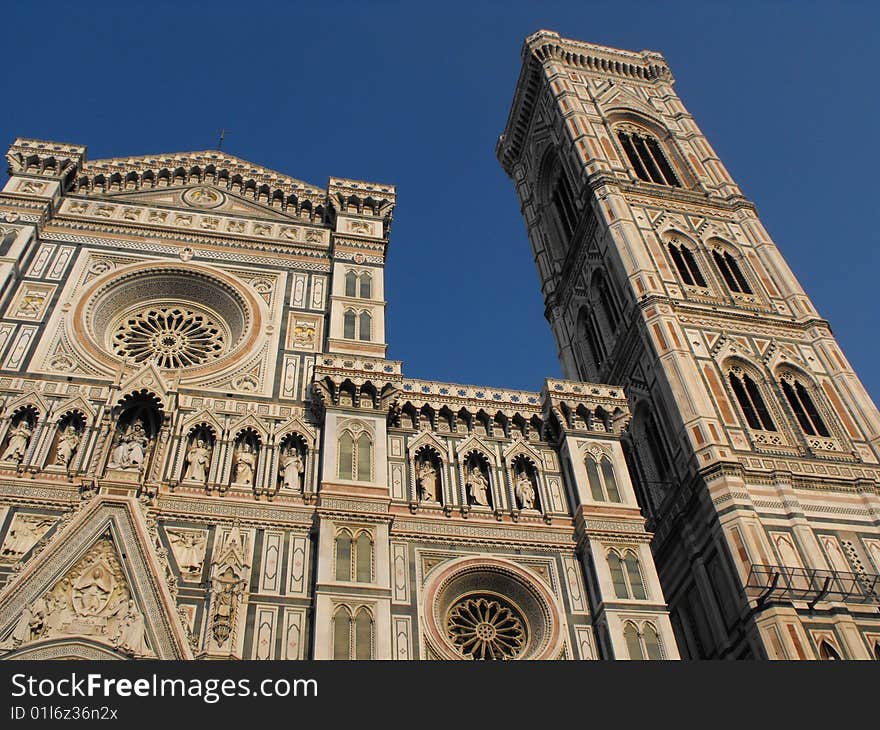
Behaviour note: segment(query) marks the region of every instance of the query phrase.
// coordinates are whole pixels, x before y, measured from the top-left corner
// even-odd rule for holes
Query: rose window
[[[119,322],[112,340],[114,352],[121,357],[133,359],[137,363],[153,360],[161,368],[184,368],[203,364],[221,356],[226,349],[227,337],[223,327],[212,319],[208,314],[189,307],[175,306],[154,306],[131,313]]]
[[[208,270],[197,265],[141,262],[124,270],[108,271],[93,281],[83,292],[75,307],[70,324],[71,341],[81,356],[97,368],[117,368],[122,359],[135,367],[150,363],[165,370],[183,371],[186,377],[198,377],[233,367],[254,350],[263,331],[261,306],[249,287],[222,271]]]
[[[451,607],[447,615],[446,624],[447,636],[454,646],[465,658],[481,660],[505,660],[518,658],[527,644],[527,634],[524,622],[514,609],[493,598],[483,597],[469,597],[459,601]]]

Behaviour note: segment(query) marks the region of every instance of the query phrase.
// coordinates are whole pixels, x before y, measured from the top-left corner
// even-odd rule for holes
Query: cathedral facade
[[[631,52],[565,39],[550,31],[539,31],[525,41],[522,67],[506,129],[497,146],[497,157],[515,184],[538,269],[549,320],[566,378],[616,384],[625,390],[632,418],[621,440],[631,480],[653,536],[652,548],[681,655],[689,658],[880,659],[880,468],[880,415],[823,319],[802,289],[757,216],[674,91],[672,74],[662,56],[651,51]]]
[[[684,657],[865,658],[880,654],[877,574],[880,570],[878,414],[843,355],[745,200],[675,95],[663,57],[593,46],[542,31],[527,39],[512,109],[496,151],[520,198],[565,376],[531,392],[412,379],[386,354],[384,268],[396,195],[393,186],[334,177],[321,188],[216,150],[89,161],[82,146],[18,138],[8,150],[9,179],[0,197],[0,652],[2,658],[319,659],[674,659]]]
[[[10,177],[2,196],[2,264],[0,482],[0,648],[6,658],[519,659],[678,658],[676,643],[620,441],[631,415],[620,387],[548,379],[539,393],[407,379],[400,362],[386,359],[383,269],[396,193],[392,186],[334,178],[322,189],[216,151],[88,161],[85,148],[18,138],[8,152]]]

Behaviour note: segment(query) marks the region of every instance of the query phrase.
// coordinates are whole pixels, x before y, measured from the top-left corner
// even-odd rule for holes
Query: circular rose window
[[[121,357],[131,359],[137,363],[152,361],[162,368],[184,368],[202,364],[220,357],[224,352],[230,339],[227,329],[220,319],[211,313],[171,303],[165,306],[159,305],[137,309],[124,315],[115,327],[112,342],[114,352]]]
[[[473,596],[460,599],[450,608],[446,619],[447,637],[464,657],[483,660],[505,660],[518,658],[527,644],[527,635],[526,624],[516,608],[497,596]]]
[[[424,592],[425,637],[433,654],[442,659],[494,660],[555,659],[561,654],[563,646],[562,620],[553,595],[539,578],[524,567],[500,558],[479,556],[454,560],[439,566],[430,574]]]
[[[255,344],[260,325],[260,308],[254,296],[238,282],[223,273],[190,265],[142,264],[125,270],[108,273],[85,291],[77,306],[73,320],[77,336],[74,341],[87,350],[90,356],[102,364],[115,368],[121,360],[136,364],[152,363],[161,369],[184,370],[194,375],[211,372],[236,360]]]

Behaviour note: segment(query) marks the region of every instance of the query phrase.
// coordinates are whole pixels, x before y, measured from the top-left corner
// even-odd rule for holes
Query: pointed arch
[[[777,431],[777,426],[765,399],[765,393],[761,376],[755,367],[743,360],[730,358],[726,361],[723,369],[726,374],[727,383],[731,390],[748,427],[752,429],[773,432]]]
[[[623,633],[630,660],[641,660],[645,659],[642,649],[641,642],[639,636],[638,630],[635,624],[631,622],[626,622]]]
[[[776,369],[776,373],[780,388],[803,433],[809,436],[832,437],[825,418],[820,411],[820,407],[824,405],[824,401],[813,379],[804,372],[788,365]]]
[[[373,658],[373,641],[374,625],[373,618],[371,613],[366,607],[361,607],[357,612],[354,625],[355,642],[355,652],[354,659],[359,660],[369,660]]]
[[[827,639],[823,639],[820,643],[819,648],[819,656],[821,660],[832,661],[838,661],[842,659],[841,655],[839,653],[835,648]]]
[[[343,606],[339,606],[336,610],[333,617],[333,656],[334,660],[349,660],[351,657],[351,648],[352,618],[351,613],[347,607]]]
[[[335,577],[337,581],[349,582],[352,581],[352,569],[353,541],[351,532],[344,528],[337,531],[334,539],[335,551]]]

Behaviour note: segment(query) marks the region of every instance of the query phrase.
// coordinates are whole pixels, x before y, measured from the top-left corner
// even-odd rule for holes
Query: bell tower
[[[570,40],[543,29],[525,40],[521,70],[507,124],[496,148],[498,159],[515,184],[542,287],[546,309],[566,378],[625,386],[633,416],[625,441],[625,454],[640,504],[654,534],[652,547],[682,656],[696,658],[880,658],[880,415],[836,341],[759,220],[755,207],[742,193],[674,91],[674,79],[662,55],[651,51],[631,52]]]

